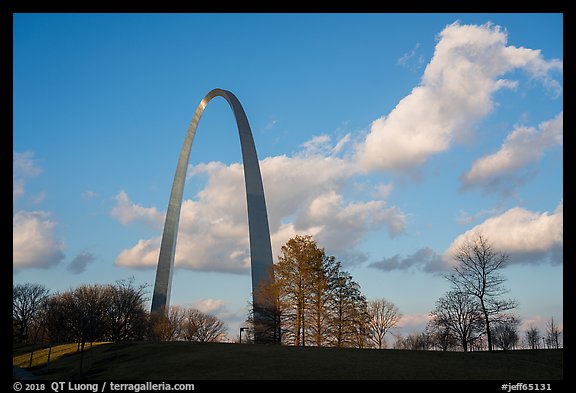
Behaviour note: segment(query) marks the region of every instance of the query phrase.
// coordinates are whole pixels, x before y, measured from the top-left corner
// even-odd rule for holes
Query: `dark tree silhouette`
[[[42,312],[42,319],[41,324],[48,340],[54,342],[78,341],[82,343],[103,340],[115,341],[140,340],[145,337],[148,327],[148,315],[145,308],[145,291],[146,285],[135,287],[133,279],[117,281],[114,285],[85,285],[60,293],[56,293],[47,300]]]
[[[109,331],[108,338],[113,341],[142,340],[146,334],[146,328],[148,316],[146,309],[146,296],[148,285],[144,284],[137,287],[134,284],[134,277],[123,280],[118,280],[115,284],[110,286],[110,305],[106,312],[109,325]]]
[[[527,329],[525,333],[525,338],[526,342],[530,349],[538,349],[540,346],[541,335],[539,329],[536,327],[532,326]]]
[[[19,325],[18,338],[19,341],[25,341],[29,333],[31,325],[39,316],[48,298],[49,291],[45,286],[38,284],[27,283],[21,284],[13,285],[13,319]]]
[[[552,316],[550,320],[547,324],[547,344],[549,348],[553,348],[558,349],[560,346],[559,340],[561,332],[558,326],[555,322],[553,317]]]
[[[443,297],[438,300],[436,304],[436,308],[430,314],[432,318],[431,323],[440,330],[445,330],[455,338],[460,344],[464,352],[469,351],[469,344],[482,334],[483,328],[483,322],[481,309],[476,299],[469,294],[457,291],[450,291]]]
[[[502,319],[497,323],[493,324],[492,329],[492,335],[494,344],[499,348],[503,350],[510,350],[515,348],[519,341],[518,326],[520,323],[519,319],[511,315],[508,319]]]
[[[480,234],[476,234],[474,238],[463,243],[456,251],[453,257],[457,263],[453,269],[453,273],[445,276],[453,285],[456,291],[476,298],[479,303],[482,312],[484,325],[489,351],[493,350],[491,323],[497,323],[507,310],[512,310],[518,306],[515,300],[501,298],[508,290],[502,285],[506,280],[500,272],[509,260],[508,254],[496,251],[487,238]]]

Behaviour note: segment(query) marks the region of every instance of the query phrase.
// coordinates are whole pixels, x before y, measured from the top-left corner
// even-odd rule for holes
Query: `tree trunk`
[[[483,314],[484,314],[486,330],[488,347],[488,351],[493,351],[492,338],[490,328],[489,314],[486,308],[483,298],[480,298],[481,305]]]

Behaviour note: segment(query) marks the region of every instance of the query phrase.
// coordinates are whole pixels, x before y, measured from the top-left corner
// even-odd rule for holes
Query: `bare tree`
[[[437,348],[443,351],[458,347],[460,344],[448,326],[442,324],[438,324],[436,320],[433,319],[428,322],[426,329],[429,333],[432,347]]]
[[[547,340],[546,340],[549,348],[552,348],[559,349],[560,346],[559,339],[561,332],[558,326],[554,321],[554,319],[552,316],[550,320],[547,324]]]
[[[142,340],[146,333],[145,329],[147,320],[147,312],[145,308],[146,294],[148,286],[144,284],[137,287],[134,284],[134,277],[124,280],[118,280],[114,285],[110,285],[110,305],[106,312],[109,323],[109,339],[113,341]]]
[[[528,328],[528,329],[525,333],[525,339],[530,349],[538,349],[540,346],[541,335],[539,330],[536,326],[532,326]]]
[[[111,304],[111,292],[109,287],[96,284],[94,285],[82,285],[73,290],[71,294],[71,309],[73,328],[81,342],[83,349],[86,342],[92,343],[105,337],[108,329],[108,321],[106,313]]]
[[[446,329],[457,339],[461,346],[463,351],[468,351],[471,342],[482,333],[482,327],[483,323],[481,310],[477,302],[469,294],[457,291],[450,291],[443,297],[438,300],[436,304],[436,308],[431,312],[432,319],[431,323],[439,328]]]
[[[474,297],[478,300],[483,316],[484,325],[489,351],[493,350],[492,332],[490,326],[491,322],[496,322],[503,313],[517,307],[517,301],[508,299],[502,299],[503,295],[509,291],[502,285],[506,280],[499,271],[508,263],[509,258],[506,254],[496,251],[487,238],[478,233],[474,238],[463,243],[457,250],[453,256],[457,263],[452,274],[445,276],[454,286],[457,292],[463,293]]]
[[[385,334],[391,329],[397,326],[402,316],[397,306],[393,303],[383,298],[368,301],[369,327],[369,335],[370,339],[379,350],[385,347]]]
[[[40,313],[45,303],[48,298],[49,290],[42,285],[38,284],[27,283],[25,284],[21,284],[13,285],[13,318],[19,325],[19,341],[25,341],[29,333],[29,329],[34,320],[36,320]]]
[[[420,333],[414,333],[408,334],[405,338],[401,335],[397,336],[397,340],[394,346],[395,349],[412,350],[429,350],[433,344],[429,332],[425,331]]]
[[[515,348],[519,341],[518,326],[520,322],[516,317],[511,316],[506,320],[502,320],[494,324],[492,328],[492,336],[494,344],[499,348],[503,350],[510,350]]]
[[[186,310],[179,306],[170,306],[167,312],[160,311],[152,313],[150,316],[150,320],[151,334],[153,339],[159,341],[172,341],[177,340],[181,337],[182,331],[186,317]]]
[[[203,342],[215,342],[221,340],[227,330],[223,322],[215,316],[210,314],[205,313],[193,308],[186,310],[184,324],[183,322],[182,336],[185,340]]]

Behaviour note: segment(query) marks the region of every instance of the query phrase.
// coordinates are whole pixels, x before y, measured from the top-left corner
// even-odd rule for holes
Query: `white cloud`
[[[351,138],[351,133],[346,133],[348,134],[344,135],[330,151],[331,155],[334,155],[339,153],[344,150],[345,145],[349,143]]]
[[[552,264],[561,264],[563,260],[563,201],[561,200],[556,208],[552,213],[546,212],[541,213],[532,211],[519,207],[512,208],[499,215],[489,218],[480,224],[460,235],[454,240],[444,254],[446,264],[452,263],[452,256],[460,245],[464,242],[473,239],[479,232],[488,239],[496,249],[509,254],[511,263],[539,263],[548,262]]]
[[[117,257],[115,263],[120,266],[134,268],[152,268],[158,265],[159,249],[161,240],[160,236],[149,240],[139,240],[136,245],[131,248],[123,250]]]
[[[414,88],[410,94],[401,100],[389,114],[374,121],[364,142],[358,146],[357,159],[366,170],[408,170],[423,164],[430,156],[448,150],[453,141],[464,138],[476,122],[484,117],[493,109],[492,95],[500,88],[515,88],[518,82],[502,80],[499,76],[518,68],[524,69],[532,78],[543,81],[544,85],[557,91],[559,84],[549,75],[553,71],[562,71],[562,62],[558,60],[545,61],[539,50],[506,46],[507,35],[498,26],[486,25],[479,26],[454,24],[448,26],[440,33],[433,57],[424,72],[420,85]]]
[[[458,248],[465,242],[473,239],[479,234],[485,236],[491,243],[497,251],[509,254],[511,264],[540,264],[544,263],[559,264],[563,263],[563,201],[561,200],[553,212],[533,212],[520,207],[514,207],[498,215],[494,215],[460,235],[454,240],[443,254],[438,254],[429,247],[422,248],[407,256],[396,255],[383,258],[370,264],[370,266],[384,271],[415,269],[430,273],[441,272],[451,268],[455,262],[453,256]]]
[[[164,218],[164,214],[160,213],[156,208],[148,208],[132,203],[125,191],[121,191],[115,198],[117,203],[112,210],[111,215],[120,222],[125,225],[129,224],[131,222],[138,220],[142,221],[154,227],[158,228],[162,225]]]
[[[311,140],[307,141],[302,144],[303,150],[300,154],[305,157],[308,156],[317,156],[315,155],[325,156],[332,148],[331,141],[331,137],[326,134],[323,134],[318,136],[314,136]]]
[[[209,298],[207,299],[203,299],[196,301],[192,302],[192,307],[197,309],[205,313],[216,314],[224,309],[226,302],[220,299],[213,299]]]
[[[508,191],[516,184],[522,181],[526,174],[522,171],[526,166],[539,160],[547,149],[563,144],[563,112],[561,112],[551,120],[540,123],[537,129],[533,127],[516,127],[507,137],[500,148],[496,153],[482,157],[474,162],[471,169],[460,177],[464,187],[480,186],[488,190],[499,190]]]
[[[312,234],[327,251],[340,257],[344,255],[354,261],[362,260],[363,256],[353,250],[368,230],[386,227],[392,237],[401,233],[405,227],[405,215],[395,206],[387,206],[383,200],[345,201],[343,194],[348,179],[358,172],[354,164],[349,161],[329,155],[318,154],[334,151],[334,147],[330,145],[330,138],[317,137],[303,146],[306,155],[268,157],[260,162],[265,191],[274,258],[278,256],[282,245],[296,234]],[[216,161],[189,167],[190,176],[207,175],[207,183],[194,200],[183,200],[175,262],[176,266],[190,269],[244,273],[249,270],[249,252],[246,204],[242,165],[237,163],[228,165]],[[137,245],[124,251],[118,256],[116,263],[123,266],[152,267],[157,263],[159,241],[153,242],[141,240]],[[146,211],[151,208],[140,208]]]
[[[398,323],[398,326],[391,332],[391,336],[396,340],[403,335],[407,335],[415,333],[420,333],[424,331],[430,319],[430,315],[427,313],[412,313],[410,314],[403,314]]]
[[[41,211],[36,211],[30,212],[20,211],[13,215],[13,266],[15,269],[35,267],[38,268],[48,268],[56,265],[65,258],[62,251],[63,247],[62,243],[57,239],[55,232],[56,222],[49,219],[49,213]]]
[[[429,314],[425,313],[414,313],[412,314],[403,314],[400,320],[399,319],[398,327],[406,328],[410,327],[426,325],[430,318]]]

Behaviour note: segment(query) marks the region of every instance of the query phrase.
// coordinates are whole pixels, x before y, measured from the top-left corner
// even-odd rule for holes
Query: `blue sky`
[[[563,324],[563,23],[562,14],[14,14],[13,168],[14,282],[38,282],[57,292],[85,283],[108,283],[134,275],[137,282],[153,285],[161,231],[179,151],[195,108],[207,92],[217,87],[232,91],[243,105],[251,125],[261,165],[275,257],[283,243],[295,234],[312,234],[328,254],[336,256],[360,284],[367,298],[383,297],[397,304],[404,316],[399,333],[421,331],[435,302],[450,287],[440,274],[450,268],[450,252],[475,231],[480,231],[511,257],[505,272],[511,297],[517,298],[524,328],[531,324],[543,328],[550,317]],[[200,307],[225,319],[235,337],[250,298],[247,222],[239,140],[232,113],[223,99],[216,98],[205,109],[192,150],[182,210],[171,304]]]

